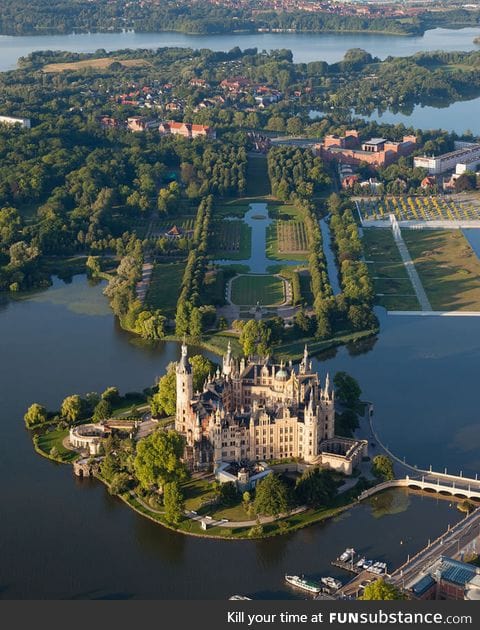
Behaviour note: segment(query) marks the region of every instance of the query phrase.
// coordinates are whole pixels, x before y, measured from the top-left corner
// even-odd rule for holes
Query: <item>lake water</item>
[[[469,131],[474,135],[480,135],[480,97],[465,101],[460,101],[444,106],[426,106],[416,105],[409,114],[387,110],[383,112],[375,111],[369,116],[352,113],[352,117],[387,124],[403,124],[407,127],[426,130],[431,129],[441,129],[459,134]],[[312,120],[319,119],[324,116],[324,112],[316,110],[311,110],[309,115]]]
[[[442,129],[460,134],[470,130],[475,135],[480,135],[480,97],[470,100],[457,102],[445,107],[436,106],[438,107],[416,105],[411,114],[403,114],[399,112],[386,111],[381,113],[375,112],[366,119],[381,123],[396,124],[402,123],[406,126],[412,126],[417,129]]]
[[[224,599],[234,593],[247,593],[256,598],[288,598],[294,595],[283,582],[284,572],[302,572],[313,577],[332,574],[347,579],[328,565],[331,559],[350,544],[368,556],[386,560],[394,566],[460,518],[460,514],[447,500],[422,497],[395,491],[362,504],[333,521],[284,537],[252,543],[203,540],[177,535],[138,516],[117,499],[110,497],[102,484],[93,480],[75,480],[70,467],[56,464],[36,455],[22,420],[25,409],[34,400],[56,409],[66,393],[100,391],[110,385],[118,385],[122,392],[142,389],[152,383],[179,354],[177,343],[144,344],[117,327],[99,286],[91,286],[79,275],[69,285],[57,280],[52,288],[23,299],[3,303],[0,312],[2,351],[0,356],[1,406],[0,474],[2,479],[2,517],[0,521],[0,598],[133,598]],[[478,471],[480,438],[476,384],[480,355],[479,319],[415,317],[411,318],[383,318],[381,335],[377,343],[350,350],[343,348],[316,361],[319,371],[346,369],[360,380],[365,397],[375,402],[376,429],[393,450],[417,465],[446,465],[451,470]]]
[[[133,598],[224,599],[234,593],[247,593],[256,598],[293,597],[293,593],[283,582],[284,572],[302,572],[313,577],[330,574],[348,578],[330,567],[329,561],[350,544],[368,556],[388,561],[393,567],[460,518],[460,513],[448,502],[394,491],[362,504],[333,521],[284,537],[251,543],[205,540],[177,535],[138,516],[117,499],[111,498],[100,482],[74,479],[70,467],[56,464],[36,455],[22,420],[25,409],[34,400],[56,409],[66,393],[100,391],[115,383],[123,392],[142,389],[163,373],[168,362],[179,357],[177,343],[145,344],[118,329],[101,292],[101,285],[92,287],[79,275],[69,285],[57,280],[52,288],[24,299],[3,303],[0,312],[2,351],[0,355],[1,405],[0,473],[2,480],[2,517],[0,521],[0,598],[61,598],[122,599]],[[420,464],[428,452],[436,459],[456,469],[462,461],[478,469],[479,426],[477,415],[476,378],[480,353],[479,321],[450,322],[445,319],[427,325],[419,319],[386,319],[380,340],[369,353],[350,356],[346,349],[318,363],[321,371],[346,368],[360,379],[365,395],[375,401],[377,428],[393,449]]]
[[[184,47],[203,48],[219,51],[227,51],[238,45],[241,49],[257,47],[260,51],[285,48],[292,50],[295,62],[306,62],[323,59],[329,63],[340,61],[348,49],[360,47],[383,59],[389,56],[407,56],[417,52],[440,49],[450,51],[475,49],[474,38],[480,34],[480,28],[466,28],[464,29],[433,29],[426,32],[424,36],[410,37],[362,33],[354,34],[326,33],[312,34],[275,33],[235,34],[208,36],[189,35],[178,33],[136,33],[132,32],[118,33],[99,33],[39,36],[0,36],[0,71],[14,68],[19,57],[27,55],[36,50],[61,50],[76,52],[92,53],[99,49],[109,51],[130,48]]]

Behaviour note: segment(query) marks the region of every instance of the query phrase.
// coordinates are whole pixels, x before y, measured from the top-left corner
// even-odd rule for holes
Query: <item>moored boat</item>
[[[312,593],[317,594],[321,592],[321,588],[319,584],[315,582],[307,580],[303,577],[298,576],[294,575],[285,575],[286,582],[295,587]]]
[[[342,582],[339,580],[332,577],[321,577],[321,582],[327,587],[332,590],[337,590],[342,587]]]

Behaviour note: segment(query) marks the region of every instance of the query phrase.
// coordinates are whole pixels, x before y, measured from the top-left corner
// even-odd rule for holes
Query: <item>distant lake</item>
[[[363,116],[359,114],[352,114],[355,117],[386,124],[398,124],[402,123],[407,127],[412,126],[418,129],[441,129],[460,134],[470,131],[475,135],[480,135],[480,97],[466,101],[459,101],[446,106],[426,106],[416,105],[411,114],[407,114],[388,110],[383,112],[375,111],[370,116]],[[320,118],[325,114],[320,111],[311,110],[310,119]]]
[[[170,32],[154,33],[96,33],[61,35],[31,36],[0,36],[0,72],[15,68],[18,58],[37,50],[60,50],[83,53],[92,53],[99,49],[110,51],[129,48],[185,47],[206,48],[218,51],[227,51],[238,45],[242,49],[256,47],[260,50],[267,50],[287,48],[293,51],[295,62],[308,62],[316,60],[323,60],[332,63],[339,61],[348,49],[359,47],[383,59],[390,55],[395,56],[408,56],[420,51],[443,50],[449,51],[462,50],[472,50],[479,47],[473,43],[474,38],[480,34],[480,28],[448,29],[437,28],[427,31],[424,36],[411,37],[368,33],[270,33],[211,35],[191,35]]]

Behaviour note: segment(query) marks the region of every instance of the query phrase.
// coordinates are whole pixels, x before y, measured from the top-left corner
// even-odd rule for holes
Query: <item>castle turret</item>
[[[181,357],[176,366],[176,388],[177,392],[176,399],[176,418],[175,427],[177,431],[184,433],[193,428],[191,424],[193,420],[191,408],[191,403],[193,396],[193,377],[191,365],[188,358],[188,348],[184,341],[181,350]]]
[[[305,345],[303,358],[300,364],[300,373],[305,375],[308,371],[309,365],[309,360],[308,347],[306,343]]]
[[[223,375],[225,376],[229,376],[232,374],[233,366],[233,362],[231,348],[231,344],[229,340],[227,348],[227,353],[224,355],[223,360]]]

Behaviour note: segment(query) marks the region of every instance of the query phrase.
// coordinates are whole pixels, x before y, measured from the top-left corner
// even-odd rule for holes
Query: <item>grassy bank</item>
[[[296,361],[300,360],[303,356],[305,344],[307,343],[310,355],[315,355],[332,348],[347,344],[355,343],[373,337],[380,331],[377,327],[369,330],[340,334],[329,339],[319,341],[312,337],[300,339],[290,342],[284,343],[276,347],[274,351],[275,356],[280,359]]]
[[[480,311],[480,261],[460,230],[402,230],[402,234],[433,309],[438,310],[451,310]]]
[[[389,310],[420,310],[420,307],[391,231],[387,229],[370,228],[363,231],[363,243],[370,276],[373,282],[375,294],[375,303]]]
[[[37,453],[47,458],[60,463],[73,463],[78,457],[78,453],[68,449],[63,445],[63,442],[69,433],[68,429],[59,429],[55,428],[50,431],[46,426],[43,433],[35,433],[33,436],[33,442],[35,450]],[[51,451],[55,448],[58,455],[54,456]]]
[[[145,304],[147,308],[160,309],[164,315],[170,318],[174,317],[181,284],[185,268],[185,262],[175,262],[171,263],[155,264],[146,297]]]

